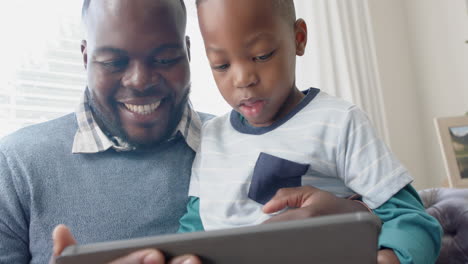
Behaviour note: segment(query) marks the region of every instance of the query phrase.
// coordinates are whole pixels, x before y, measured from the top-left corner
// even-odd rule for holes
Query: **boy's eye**
[[[212,66],[212,69],[218,71],[224,71],[228,69],[230,65],[228,64],[224,64],[222,65],[218,65]]]
[[[269,53],[261,56],[254,57],[254,60],[257,61],[266,61],[276,52],[274,51],[273,51]]]

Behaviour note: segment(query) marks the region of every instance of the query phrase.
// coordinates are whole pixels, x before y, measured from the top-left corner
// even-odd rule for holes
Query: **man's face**
[[[301,100],[302,95],[295,85],[295,62],[296,54],[301,54],[296,45],[296,30],[294,22],[288,23],[274,8],[270,0],[210,0],[200,4],[198,8],[199,22],[207,54],[217,86],[225,100],[237,111],[243,115],[252,126],[267,126],[286,114]]]
[[[156,143],[166,138],[173,130],[178,123],[187,99],[190,85],[189,57],[188,52],[189,44],[185,37],[185,20],[181,19],[184,15],[179,2],[166,0],[134,0],[130,1],[120,0],[101,0],[92,2],[86,18],[88,37],[81,47],[87,74],[93,112],[100,125],[114,136],[118,136],[136,145],[147,145]]]

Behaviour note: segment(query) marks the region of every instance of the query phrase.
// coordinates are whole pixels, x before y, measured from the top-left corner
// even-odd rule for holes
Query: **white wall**
[[[468,9],[466,0],[413,0],[404,2],[408,17],[413,57],[415,64],[415,71],[418,82],[418,93],[421,99],[423,114],[424,145],[426,148],[428,167],[433,174],[440,179],[445,178],[445,171],[443,166],[442,157],[435,133],[433,122],[433,117],[461,115],[468,111],[468,46],[465,42],[468,38]]]
[[[423,149],[423,142],[419,136],[422,129],[422,123],[420,120],[421,112],[418,99],[411,58],[411,53],[409,44],[406,17],[403,11],[403,0],[395,0],[373,1],[369,1],[372,25],[374,30],[375,43],[384,101],[386,110],[391,148],[402,162],[407,166],[415,179],[415,187],[420,188],[425,187],[428,181],[427,176],[427,169],[424,165],[425,161]]]
[[[442,116],[460,115],[468,111],[468,44],[464,44],[468,37],[468,13],[465,0],[370,0],[369,2],[376,44],[376,49],[384,93],[385,107],[388,118],[391,147],[400,159],[410,170],[415,178],[415,186],[419,189],[430,187],[441,186],[446,176],[433,122],[433,117]]]

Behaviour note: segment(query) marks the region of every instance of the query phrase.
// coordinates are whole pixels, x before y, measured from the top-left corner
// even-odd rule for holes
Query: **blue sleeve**
[[[177,233],[183,233],[199,231],[204,231],[203,225],[200,217],[199,210],[199,198],[197,197],[189,197],[189,201],[187,205],[187,212],[183,215],[179,221],[180,225],[178,230]]]
[[[372,211],[381,219],[383,223],[379,240],[379,247],[393,249],[402,264],[408,264],[412,263],[417,264],[435,263],[440,250],[442,233],[442,229],[438,221],[427,213],[417,193],[411,185],[407,185],[404,189],[401,190],[385,203]]]
[[[29,248],[29,243],[28,218],[26,215],[27,209],[26,211],[20,199],[27,195],[27,191],[25,188],[18,190],[23,184],[19,183],[17,177],[12,173],[6,157],[0,150],[0,253],[0,263],[29,263],[31,258]],[[23,195],[20,198],[18,194]]]

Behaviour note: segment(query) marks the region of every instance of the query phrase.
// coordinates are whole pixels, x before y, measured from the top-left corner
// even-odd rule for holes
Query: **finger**
[[[292,207],[292,208],[297,207],[298,200],[302,194],[298,188],[282,188],[277,191],[275,195],[271,198],[271,200],[264,205],[262,209],[264,213],[268,213],[267,214],[276,212],[281,210],[287,207],[287,206]]]
[[[292,207],[296,207],[294,206],[290,206],[293,204],[295,205],[297,203],[294,201],[292,201],[292,197],[288,198],[273,198],[262,207],[263,212],[266,214],[271,214],[279,211],[287,207],[287,206]]]
[[[294,209],[290,209],[280,214],[276,215],[265,221],[262,223],[269,223],[286,221],[304,219],[312,217],[313,217],[319,214],[315,211],[313,206],[308,206],[306,207]]]
[[[163,254],[159,251],[154,249],[147,249],[145,250],[140,250],[118,259],[111,262],[108,264],[164,264],[165,262],[165,258]]]
[[[378,256],[377,263],[380,264],[399,264],[400,262],[397,256],[394,252],[393,250],[389,249],[378,250]]]
[[[185,256],[181,256],[173,258],[169,263],[172,264],[200,264],[202,263],[200,259],[198,257],[191,255],[183,255]]]
[[[270,201],[265,204],[262,209],[264,213],[270,214],[271,213],[277,212],[287,207],[298,208],[308,206],[312,203],[311,197],[317,192],[319,191],[318,189],[310,186],[300,186],[302,187],[290,188],[283,188],[277,191],[277,192]]]
[[[59,256],[63,250],[67,247],[71,245],[77,244],[75,239],[70,231],[66,226],[62,224],[55,227],[55,228],[52,235],[53,243],[53,256]]]

